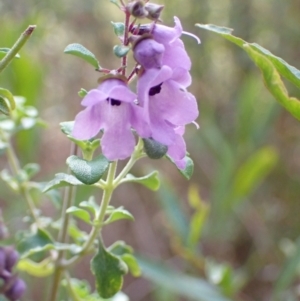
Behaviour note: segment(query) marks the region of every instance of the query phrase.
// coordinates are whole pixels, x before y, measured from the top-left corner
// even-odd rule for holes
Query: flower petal
[[[96,104],[101,101],[105,100],[107,97],[107,95],[101,91],[97,89],[93,89],[88,92],[88,93],[83,99],[81,103],[84,106],[92,106]]]
[[[107,123],[104,130],[104,134],[101,141],[102,149],[103,153],[105,157],[112,161],[120,159],[124,159],[130,156],[134,149],[135,144],[135,140],[131,130],[130,121],[130,110],[129,105],[125,104],[119,106],[115,106],[111,108],[113,112],[114,117],[109,124]]]
[[[100,130],[103,126],[103,124],[101,121],[101,107],[102,107],[101,103],[96,105],[87,107],[87,108],[76,115],[75,120],[74,127],[71,135],[75,138],[81,140],[88,140],[92,138],[97,135]]]

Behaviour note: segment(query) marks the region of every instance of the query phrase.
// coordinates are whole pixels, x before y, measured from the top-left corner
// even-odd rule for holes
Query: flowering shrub
[[[192,64],[181,37],[186,35],[195,39],[199,45],[200,41],[194,34],[184,32],[180,20],[174,16],[175,26],[168,26],[162,23],[161,16],[164,6],[146,1],[112,1],[124,15],[124,22],[112,23],[114,32],[121,43],[112,49],[117,58],[121,60],[120,68],[112,70],[101,66],[95,55],[83,46],[77,43],[68,45],[64,52],[85,60],[101,75],[95,88],[89,91],[82,89],[78,93],[82,100],[83,110],[76,115],[74,121],[61,122],[61,130],[72,143],[71,155],[67,159],[68,173],[57,173],[50,182],[36,182],[31,179],[39,172],[39,165],[32,163],[21,166],[13,146],[13,139],[16,134],[42,124],[36,109],[27,105],[24,98],[14,96],[8,89],[0,88],[0,154],[5,154],[9,165],[9,170],[2,170],[1,178],[15,193],[20,195],[26,200],[30,216],[25,218],[28,228],[17,235],[16,244],[12,247],[0,226],[0,236],[4,238],[0,250],[0,292],[9,300],[18,300],[25,293],[26,284],[13,268],[35,277],[53,277],[48,301],[60,300],[59,291],[64,292],[64,299],[92,301],[107,299],[114,301],[128,301],[127,296],[121,292],[124,275],[129,272],[136,278],[141,274],[140,262],[144,269],[150,269],[145,262],[137,260],[131,247],[121,240],[107,246],[101,234],[105,226],[122,219],[134,220],[133,215],[122,206],[115,208],[111,203],[113,192],[119,186],[128,182],[138,183],[154,191],[158,190],[160,183],[157,171],[138,177],[130,173],[136,162],[145,157],[156,159],[168,158],[186,179],[190,179],[193,173],[193,161],[188,155],[184,134],[188,124],[198,126],[196,120],[199,114],[196,97],[187,90],[192,83],[191,70]],[[267,87],[273,96],[299,120],[300,105],[298,100],[289,96],[281,80],[280,74],[299,85],[299,71],[257,44],[250,44],[232,35],[230,30],[212,25],[198,25],[195,26],[215,32],[243,48],[261,70]],[[213,263],[207,262],[207,277],[216,284],[215,270],[219,271],[217,283],[222,293],[205,281],[195,282],[188,276],[177,278],[170,271],[166,280],[174,282],[178,286],[183,285],[185,294],[194,300],[224,301],[229,300],[222,295],[233,295],[244,285],[231,276],[231,270],[225,266],[215,267]],[[189,198],[194,214],[189,226],[189,232],[174,243],[182,257],[204,267],[194,248],[200,237],[209,209],[200,199],[197,191],[191,190]],[[92,256],[90,268],[95,278],[96,291],[92,291],[88,284],[71,276],[71,268],[88,255]],[[30,25],[11,49],[0,48],[5,57],[0,62],[0,73],[13,60],[36,28]],[[35,200],[36,194],[58,200],[61,216],[55,219],[42,213]],[[83,186],[96,188],[102,190],[102,198],[99,202],[92,196],[75,202],[76,188]],[[117,170],[118,160],[127,160],[121,171]],[[244,195],[240,191],[231,194],[234,201]],[[64,197],[57,196],[58,188],[64,188]],[[78,220],[85,224],[84,232],[78,224]],[[186,287],[192,287],[196,294],[192,295]],[[129,59],[135,63],[129,65]]]

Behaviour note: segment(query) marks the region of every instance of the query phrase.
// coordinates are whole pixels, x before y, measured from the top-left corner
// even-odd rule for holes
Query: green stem
[[[0,61],[0,71],[1,73],[12,60],[17,54],[27,41],[36,27],[35,25],[30,25],[21,35],[18,40],[17,40],[13,46],[7,53],[4,58]]]
[[[89,237],[83,246],[81,252],[76,256],[75,256],[69,260],[64,262],[63,265],[65,267],[69,266],[80,260],[83,256],[89,252],[92,247],[97,236],[101,231],[107,208],[110,202],[113,191],[115,187],[114,182],[117,166],[117,161],[110,163],[107,179],[104,186],[102,199],[99,211],[95,218],[94,225],[89,235]]]
[[[136,162],[141,158],[145,156],[144,155],[142,152],[143,148],[143,142],[141,138],[139,138],[138,144],[137,144],[133,153],[130,159],[124,168],[117,177],[114,182],[114,183],[115,188],[128,173]]]
[[[75,193],[75,189],[72,185],[71,187],[66,187],[64,197],[61,214],[61,222],[62,224],[58,236],[58,241],[62,243],[66,243],[68,236],[67,237],[70,215],[66,213],[67,209],[71,206],[74,200]],[[64,251],[59,251],[56,261],[56,266],[55,271],[53,276],[53,280],[49,301],[55,301],[57,297],[58,292],[61,278],[64,269],[61,264],[63,260],[64,255]],[[71,148],[71,155],[76,155],[77,151],[77,146],[72,143]]]
[[[18,176],[20,173],[21,167],[18,159],[13,148],[12,144],[9,139],[6,139],[7,146],[6,151],[7,156],[10,167],[12,172],[14,176]],[[39,225],[39,220],[36,211],[35,205],[29,192],[29,188],[27,186],[27,182],[23,182],[20,186],[20,192],[26,201],[31,215],[37,225]]]

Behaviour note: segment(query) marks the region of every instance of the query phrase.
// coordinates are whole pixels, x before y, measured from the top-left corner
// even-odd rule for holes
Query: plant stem
[[[89,235],[89,237],[83,246],[81,252],[76,256],[75,256],[69,260],[64,262],[63,264],[64,268],[73,264],[79,260],[87,253],[88,253],[91,248],[92,247],[97,236],[101,231],[103,223],[105,216],[106,210],[110,202],[113,191],[115,187],[114,182],[116,171],[117,165],[117,161],[113,161],[115,162],[110,163],[107,179],[104,186],[103,191],[102,199],[99,211],[95,219],[94,225]]]
[[[58,241],[61,243],[65,243],[67,240],[68,227],[69,223],[70,215],[66,213],[67,209],[71,206],[74,200],[75,192],[75,188],[72,186],[65,189],[64,197],[61,214],[61,227],[58,236]],[[58,292],[61,278],[64,269],[61,264],[64,256],[64,250],[58,252],[58,255],[56,261],[56,266],[53,278],[53,281],[49,301],[55,301],[57,297]],[[71,148],[71,152],[70,150],[71,155],[76,155],[77,151],[77,145],[72,143]]]
[[[30,25],[21,35],[18,40],[17,40],[13,46],[7,53],[4,58],[0,61],[0,72],[2,72],[5,68],[12,60],[17,54],[27,41],[36,27],[35,25]]]
[[[133,153],[130,159],[124,168],[117,177],[114,182],[114,186],[117,186],[120,182],[128,173],[136,162],[138,160],[143,157],[144,157],[144,154],[142,154],[143,144],[143,142],[141,138],[139,138],[138,144],[137,144]]]
[[[21,167],[18,159],[15,153],[14,149],[10,140],[6,139],[7,146],[6,151],[8,162],[10,166],[13,175],[16,177],[20,174]],[[37,225],[39,225],[39,221],[38,217],[36,213],[36,209],[33,201],[29,192],[29,189],[26,182],[22,182],[19,187],[20,191],[20,193],[24,198],[26,201],[31,215]]]
[[[123,45],[126,46],[127,46],[129,42],[128,39],[129,33],[129,29],[130,13],[129,14],[126,10],[125,13],[125,27],[124,34]],[[123,67],[122,71],[122,75],[126,75],[127,57],[127,55],[126,54],[123,58],[122,56],[122,67]]]

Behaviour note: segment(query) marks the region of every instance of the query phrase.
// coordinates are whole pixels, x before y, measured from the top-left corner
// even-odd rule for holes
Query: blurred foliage
[[[299,69],[299,37],[300,4],[298,0],[281,1],[275,0],[254,1],[242,0],[178,0],[166,1],[160,0],[166,7],[162,17],[166,24],[172,25],[174,14],[180,18],[185,30],[199,35],[203,43],[199,46],[190,37],[183,37],[193,62],[193,84],[190,89],[198,99],[201,113],[199,121],[201,127],[198,131],[191,126],[186,133],[188,149],[195,163],[195,172],[191,181],[194,187],[198,187],[203,199],[197,206],[190,198],[198,194],[189,190],[186,180],[180,177],[168,161],[146,161],[147,168],[153,165],[162,170],[172,189],[165,185],[159,192],[159,197],[138,187],[121,188],[114,201],[128,208],[136,218],[134,225],[123,223],[111,228],[106,238],[112,241],[121,234],[138,251],[151,257],[162,258],[182,272],[192,275],[183,277],[205,278],[212,283],[217,284],[222,292],[235,300],[299,300],[299,294],[299,220],[300,170],[299,151],[300,124],[276,103],[263,84],[260,72],[242,50],[217,36],[194,27],[195,23],[211,23],[235,29],[234,34],[249,42],[256,42]],[[80,43],[95,53],[102,67],[117,68],[120,60],[113,56],[113,47],[117,42],[110,21],[118,22],[123,15],[107,0],[24,1],[2,0],[0,4],[1,22],[0,47],[10,47],[22,31],[30,24],[37,24],[37,30],[20,54],[21,58],[13,62],[1,75],[1,86],[28,99],[28,105],[36,105],[49,126],[46,131],[27,130],[26,135],[17,135],[16,142],[18,153],[24,163],[36,161],[43,167],[38,179],[50,179],[54,173],[61,169],[69,153],[69,144],[59,130],[59,123],[66,120],[72,120],[80,107],[80,99],[76,93],[82,88],[89,90],[96,85],[99,74],[82,61],[63,54],[65,47],[72,43]],[[177,282],[172,283],[170,274],[158,283],[156,273],[153,277],[156,283],[153,287],[139,280],[126,279],[125,292],[134,300],[198,300],[181,292]],[[7,191],[0,182],[0,200],[11,232],[15,232],[23,226],[18,217],[24,205]],[[29,299],[39,299],[43,292],[43,287],[36,286]],[[299,90],[286,83],[292,96],[299,98]],[[49,215],[54,212],[54,207],[45,202],[43,209]],[[77,274],[85,279],[87,270],[83,267]],[[153,198],[160,200],[161,207],[153,202]],[[191,208],[185,200],[189,194]],[[187,299],[176,299],[177,293]],[[17,206],[8,206],[13,199]],[[7,166],[2,157],[0,165]],[[202,241],[197,243],[197,235]]]

